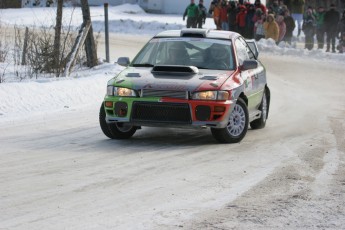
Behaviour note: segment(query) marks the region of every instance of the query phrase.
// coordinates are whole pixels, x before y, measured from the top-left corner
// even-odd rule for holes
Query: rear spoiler
[[[254,39],[249,39],[251,40],[247,39],[249,40],[246,39],[246,41],[251,50],[255,57],[257,59],[259,55],[259,51],[258,50],[257,45]]]

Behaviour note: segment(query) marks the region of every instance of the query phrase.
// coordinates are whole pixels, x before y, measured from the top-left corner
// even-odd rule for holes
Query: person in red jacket
[[[240,5],[239,7],[239,11],[237,15],[236,16],[236,22],[238,29],[238,33],[242,35],[243,36],[244,36],[246,28],[246,7],[244,5]]]

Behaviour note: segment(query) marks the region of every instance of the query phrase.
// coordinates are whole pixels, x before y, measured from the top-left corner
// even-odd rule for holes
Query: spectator
[[[220,9],[221,5],[220,7],[221,2],[220,1],[214,6],[213,11],[213,16],[214,22],[216,26],[217,31],[218,30],[221,30],[220,13]]]
[[[187,17],[187,28],[193,27],[191,28],[196,28],[196,26],[198,15],[198,7],[194,2],[194,0],[190,0],[190,4],[187,7],[183,15],[183,20],[185,20],[186,15]]]
[[[244,36],[246,27],[246,16],[247,12],[246,11],[246,7],[244,5],[240,5],[239,7],[239,11],[240,10],[236,16],[236,22],[238,30],[238,34],[239,33],[243,36]]]
[[[272,4],[268,6],[270,7],[269,8],[273,11],[270,13],[272,13],[276,16],[280,14],[281,10],[281,8],[279,4],[279,1],[277,0],[273,0]]]
[[[297,23],[298,28],[298,32],[297,36],[301,36],[300,35],[302,28],[303,15],[304,9],[305,0],[292,0],[291,5],[291,15]]]
[[[229,6],[228,9],[227,13],[228,15],[228,21],[229,31],[233,31],[237,32],[236,19],[237,12],[237,8],[236,5],[234,1],[231,1]]]
[[[273,14],[269,14],[267,17],[267,19],[263,24],[265,32],[265,38],[268,39],[270,38],[277,42],[279,38],[279,27],[275,19]]]
[[[315,18],[313,14],[313,10],[312,8],[308,8],[304,17],[303,23],[303,27],[302,28],[305,35],[305,48],[309,50],[312,50],[314,45],[315,25],[315,21],[316,22]]]
[[[342,16],[338,24],[339,43],[339,47],[338,48],[340,53],[341,53],[345,52],[345,9],[342,14]]]
[[[256,9],[260,8],[262,12],[262,13],[266,15],[267,13],[267,9],[265,5],[261,3],[261,0],[255,0],[255,4],[254,2],[255,9]]]
[[[254,26],[254,37],[256,41],[258,41],[263,38],[265,38],[265,31],[263,26],[265,18],[265,13],[264,15],[261,9],[262,8],[257,8],[256,11],[254,18],[255,23]]]
[[[213,13],[214,8],[218,5],[218,0],[213,0],[210,4],[208,13],[210,14],[208,15],[212,15]]]
[[[245,37],[249,39],[253,39],[254,37],[254,19],[253,21],[255,14],[255,8],[253,4],[248,4],[247,7],[246,22],[246,26]]]
[[[206,18],[206,14],[207,10],[205,6],[203,4],[203,0],[199,0],[198,9],[198,15],[197,24],[197,28],[202,28],[202,25],[205,24]]]
[[[340,15],[338,11],[336,11],[335,6],[336,5],[332,4],[331,3],[330,8],[325,14],[324,18],[324,22],[326,30],[327,38],[327,47],[326,52],[330,52],[330,46],[332,43],[332,52],[336,52],[335,47],[335,40],[337,33],[337,27],[340,19]]]
[[[293,0],[284,0],[283,3],[284,1],[284,6],[285,4],[287,8],[290,12],[291,7],[291,4]]]
[[[220,21],[221,29],[227,31],[229,30],[228,23],[228,14],[227,16],[228,7],[227,3],[224,1],[221,2],[220,13],[220,17],[219,15]]]
[[[315,14],[316,24],[316,36],[318,45],[318,49],[323,49],[324,47],[324,37],[325,31],[324,20],[325,12],[326,14],[324,7],[320,6]]]
[[[296,26],[295,24],[295,20],[291,17],[289,10],[287,8],[284,13],[284,20],[286,27],[286,32],[284,37],[284,41],[291,45],[292,38],[293,36],[293,32]]]
[[[279,14],[276,18],[276,21],[279,27],[279,35],[277,44],[278,43],[281,41],[283,41],[284,37],[286,33],[286,25],[284,21],[284,16],[280,15]]]

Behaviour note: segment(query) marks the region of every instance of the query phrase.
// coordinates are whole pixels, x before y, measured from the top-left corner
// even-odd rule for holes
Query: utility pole
[[[87,58],[87,63],[89,67],[93,67],[97,65],[98,63],[96,48],[95,42],[94,39],[92,25],[91,26],[88,32],[85,42],[85,47]],[[90,9],[89,7],[88,0],[80,0],[81,4],[83,17],[83,26],[85,26],[88,21],[91,23]]]

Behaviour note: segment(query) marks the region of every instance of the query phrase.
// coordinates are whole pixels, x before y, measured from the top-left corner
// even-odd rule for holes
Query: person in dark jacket
[[[315,27],[316,21],[313,13],[313,9],[312,8],[308,8],[304,17],[302,29],[305,35],[305,48],[312,51],[314,44]]]
[[[246,22],[246,26],[245,37],[249,39],[253,39],[254,37],[254,23],[255,23],[253,19],[255,15],[256,10],[253,4],[248,4],[247,7]]]
[[[286,25],[286,32],[284,37],[284,41],[291,45],[292,38],[293,36],[293,32],[296,26],[295,21],[290,14],[289,10],[287,8],[284,12],[284,21]]]
[[[326,29],[327,39],[327,47],[326,52],[330,52],[330,45],[332,45],[332,52],[336,52],[335,47],[335,41],[337,34],[337,29],[338,23],[340,19],[340,15],[338,11],[336,11],[335,6],[336,5],[332,4],[331,3],[330,8],[326,13],[324,17],[325,31]]]
[[[232,31],[237,32],[236,16],[238,12],[236,5],[236,3],[232,1],[231,1],[229,6],[228,9],[227,13],[228,15],[228,23],[229,31]]]
[[[199,10],[198,12],[198,7],[194,2],[194,0],[189,1],[191,2],[187,7],[183,15],[183,20],[185,20],[186,15],[187,17],[187,28],[193,27],[191,28],[196,28],[197,21]]]
[[[203,4],[203,0],[199,0],[198,9],[197,27],[198,28],[202,28],[202,25],[205,24],[207,11],[206,7]]]

